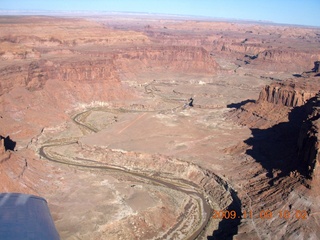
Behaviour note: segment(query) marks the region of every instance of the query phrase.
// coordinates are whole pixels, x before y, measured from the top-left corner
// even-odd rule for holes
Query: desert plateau
[[[320,28],[244,21],[218,21],[167,16],[112,14],[87,16],[0,16],[0,191],[31,194],[46,198],[55,226],[62,240],[143,239],[320,239],[320,146],[319,142],[320,114]]]

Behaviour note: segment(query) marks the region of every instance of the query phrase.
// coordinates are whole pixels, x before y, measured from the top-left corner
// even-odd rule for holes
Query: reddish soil
[[[319,234],[319,154],[320,78],[319,73],[320,45],[320,29],[313,28],[250,23],[217,22],[129,16],[72,18],[28,16],[24,17],[0,17],[0,173],[0,191],[30,193],[46,197],[61,239],[186,239],[316,239]],[[236,219],[225,219],[215,213],[236,211]],[[194,100],[192,107],[187,104],[191,96]]]

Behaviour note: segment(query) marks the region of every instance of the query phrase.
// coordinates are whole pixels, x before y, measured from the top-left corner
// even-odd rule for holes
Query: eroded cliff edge
[[[311,181],[310,186],[312,190],[318,192],[319,190],[320,183],[319,179],[320,175],[319,169],[320,159],[320,137],[319,133],[320,127],[320,91],[317,95],[309,100],[306,106],[308,115],[306,120],[303,123],[301,127],[297,145],[298,145],[298,160],[303,169],[305,174]]]
[[[241,197],[244,205],[250,204],[257,214],[256,219],[252,221],[252,228],[248,227],[248,221],[243,221],[239,229],[238,238],[252,236],[262,239],[271,237],[276,239],[286,236],[286,238],[293,237],[300,239],[311,238],[319,234],[316,221],[319,210],[318,200],[319,196],[319,122],[320,86],[319,79],[312,71],[301,79],[301,77],[273,83],[264,87],[261,92],[257,101],[248,103],[233,111],[230,116],[239,123],[249,127],[253,136],[246,140],[233,150],[237,154],[243,150],[244,154],[235,156],[235,158],[245,158],[248,165],[257,169],[250,180],[239,179],[245,196]],[[267,210],[273,213],[272,221],[267,221],[258,214]],[[290,212],[290,218],[286,219],[280,217],[284,210]],[[305,211],[306,219],[297,218],[299,211]],[[248,159],[253,159],[255,163],[249,163]],[[244,165],[241,170],[248,170]]]
[[[320,101],[319,82],[319,78],[311,76],[306,78],[302,81],[299,79],[291,79],[281,82],[276,82],[265,86],[260,93],[258,100],[254,103],[250,102],[232,113],[232,118],[241,124],[248,126],[252,129],[261,129],[276,128],[277,131],[289,131],[293,134],[289,135],[295,138],[293,142],[297,142],[290,147],[296,149],[296,156],[291,159],[291,164],[300,169],[307,178],[313,179],[317,179],[316,174],[317,163],[319,160],[319,133],[319,107]],[[288,126],[283,127],[279,126],[284,123]]]

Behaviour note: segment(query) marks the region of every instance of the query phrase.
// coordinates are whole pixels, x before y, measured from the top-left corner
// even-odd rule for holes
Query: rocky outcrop
[[[319,186],[320,182],[320,166],[319,168],[320,160],[320,133],[319,135],[320,129],[320,92],[315,97],[311,99],[306,106],[308,113],[309,111],[309,116],[303,124],[301,128],[299,137],[298,141],[299,155],[299,162],[302,166],[308,178],[312,179],[312,183],[311,186]]]
[[[270,128],[270,133],[290,130],[294,139],[283,139],[283,141],[294,141],[290,147],[292,149],[296,149],[291,153],[297,152],[296,156],[292,156],[290,164],[295,166],[305,177],[312,180],[310,186],[320,186],[320,169],[319,165],[320,157],[319,151],[320,107],[320,100],[319,83],[316,77],[305,78],[303,84],[297,81],[289,80],[285,82],[268,85],[263,88],[256,103],[249,103],[243,106],[232,114],[233,119],[240,123],[248,126],[254,128],[266,129],[266,133]]]
[[[252,64],[255,68],[260,69],[266,71],[273,71],[296,72],[302,72],[306,70],[306,69],[311,70],[313,66],[314,62],[320,59],[320,52],[312,52],[293,49],[273,48],[266,48],[263,50],[258,52],[256,51],[244,51],[242,56],[243,60],[246,64]],[[255,57],[253,59],[250,55]]]
[[[315,61],[320,60],[320,52],[298,51],[295,49],[289,49],[277,48],[275,49],[269,49],[262,52],[258,54],[256,60],[259,64],[263,62],[268,63],[276,63],[276,65],[272,64],[273,69],[282,69],[288,71],[303,71],[306,69],[311,69]]]
[[[76,61],[56,62],[45,60],[34,61],[27,65],[17,66],[14,65],[6,67],[0,70],[2,74],[0,78],[0,95],[11,90],[12,88],[21,86],[26,88],[31,91],[39,89],[43,87],[47,80],[52,79],[62,81],[105,81],[109,81],[118,84],[120,84],[113,61],[109,60],[80,60]],[[11,80],[15,78],[15,82]]]
[[[275,104],[280,104],[289,107],[295,107],[300,106],[306,103],[309,98],[313,97],[317,93],[317,89],[312,89],[311,86],[307,86],[308,84],[304,86],[298,86],[297,88],[295,82],[286,82],[284,83],[274,83],[270,85],[265,86],[260,93],[259,97],[258,102],[262,102],[264,101]]]
[[[199,47],[173,46],[168,47],[164,47],[152,48],[143,49],[142,51],[138,50],[132,57],[137,57],[143,61],[150,61],[159,65],[167,64],[168,68],[175,68],[178,70],[183,70],[192,71],[199,70],[207,72],[214,72],[218,69],[218,65],[215,61],[204,48]]]
[[[302,106],[307,103],[308,100],[317,94],[319,87],[318,79],[313,77],[307,77],[304,81],[292,79],[281,82],[275,82],[269,85],[266,85],[261,91],[258,100],[254,103],[250,102],[246,104],[238,109],[231,112],[231,118],[242,125],[246,125],[253,128],[268,128],[276,124],[289,121],[289,114],[293,108]]]
[[[27,81],[26,82],[29,88],[33,87],[37,87],[43,85],[46,80],[50,79],[54,79],[64,81],[79,81],[77,82],[86,81],[103,81],[105,80],[119,82],[118,77],[116,73],[113,61],[105,60],[82,60],[71,62],[62,62],[56,63],[49,61],[42,60],[42,61],[33,62],[29,65]]]
[[[213,43],[212,51],[216,52],[220,52],[226,54],[235,56],[239,59],[243,58],[246,64],[253,64],[255,68],[263,70],[274,71],[278,71],[301,72],[307,69],[312,69],[314,63],[320,59],[320,52],[316,51],[297,49],[293,48],[275,47],[271,45],[266,45],[263,41],[251,42],[245,39],[242,42],[241,39],[223,39],[214,40]],[[246,58],[249,56],[254,56],[254,58]]]
[[[265,87],[260,94],[259,100],[254,103],[248,103],[232,113],[233,119],[251,128],[252,137],[245,141],[246,155],[252,157],[257,163],[257,169],[264,168],[251,177],[246,176],[244,185],[250,179],[247,188],[248,195],[257,201],[252,204],[253,209],[270,209],[274,212],[278,212],[284,209],[307,209],[309,218],[302,221],[305,226],[312,226],[314,219],[310,216],[318,213],[318,206],[310,201],[308,196],[313,196],[318,200],[320,187],[319,149],[320,107],[319,80],[315,77],[308,77],[295,81],[291,80],[280,83],[275,83]],[[271,229],[271,225],[276,226],[271,238],[281,239],[286,231],[286,236],[295,236],[297,228],[301,228],[301,222],[297,221],[292,223],[283,229],[278,227],[288,223],[255,222],[256,230],[248,234],[248,226],[244,220],[239,228],[239,234],[235,239],[251,238],[256,240],[258,235],[264,232],[257,229]],[[309,232],[306,231],[304,236],[310,237]],[[268,172],[265,176],[261,176],[264,171]],[[245,204],[245,198],[241,198],[243,204]],[[268,239],[262,235],[261,239]]]
[[[244,44],[239,42],[239,43],[230,42],[226,42],[226,40],[216,40],[215,42],[214,40],[214,45],[213,49],[215,50],[219,50],[225,53],[241,55],[242,56],[247,54],[254,55],[255,55],[266,50],[266,47],[265,47],[260,44],[256,43]]]
[[[4,154],[6,150],[4,144],[4,140],[2,137],[0,140],[0,155]]]

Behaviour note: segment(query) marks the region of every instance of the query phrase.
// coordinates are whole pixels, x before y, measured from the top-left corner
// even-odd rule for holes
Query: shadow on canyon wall
[[[218,229],[213,232],[212,236],[208,236],[206,240],[222,240],[220,239],[228,240],[232,240],[234,235],[238,234],[238,226],[240,225],[242,212],[241,214],[241,201],[238,197],[235,191],[231,189],[231,195],[233,199],[232,203],[231,203],[225,211],[235,211],[236,215],[235,219],[230,219],[232,218],[226,219],[222,219],[219,224]],[[220,208],[215,210],[220,211]],[[225,215],[228,216],[228,214]]]
[[[227,105],[227,108],[234,108],[239,109],[244,105],[250,102],[255,102],[255,100],[249,99],[245,100],[241,102],[237,103],[232,103]]]
[[[279,123],[267,129],[258,129],[252,128],[251,131],[253,136],[243,142],[252,147],[245,152],[252,157],[264,167],[267,171],[267,177],[272,178],[268,184],[273,185],[274,180],[289,175],[291,171],[298,171],[301,175],[305,176],[307,175],[306,168],[299,160],[299,155],[298,143],[301,127],[304,121],[307,117],[309,113],[308,110],[307,104],[302,106],[293,108],[289,115],[289,121],[285,122]],[[276,168],[282,172],[277,177],[273,176],[273,172]]]
[[[269,184],[272,186],[277,179],[290,175],[291,171],[296,171],[308,179],[308,167],[305,162],[301,162],[301,156],[299,156],[299,150],[298,143],[301,137],[300,135],[302,131],[307,125],[312,123],[309,121],[320,119],[319,115],[314,116],[307,121],[306,120],[308,116],[312,111],[312,101],[315,101],[316,97],[308,100],[306,104],[302,106],[293,108],[288,117],[289,121],[279,123],[267,129],[251,128],[252,136],[243,142],[252,147],[245,152],[251,156],[267,170],[267,175],[270,179]],[[223,239],[232,240],[234,236],[238,233],[238,228],[241,221],[241,202],[234,191],[232,192],[233,201],[227,210],[235,210],[240,217],[233,220],[231,219],[222,219],[217,230],[213,232],[212,236],[207,237],[208,240],[218,240]],[[246,100],[239,103],[234,103],[227,106],[239,108],[247,102],[253,102],[250,100]],[[276,176],[273,176],[273,170],[278,169],[282,172]]]
[[[269,184],[273,185],[274,181],[282,177],[287,176],[295,170],[306,177],[307,173],[305,166],[301,163],[299,163],[298,148],[298,141],[302,124],[309,114],[309,109],[307,104],[300,107],[295,107],[289,114],[289,121],[277,124],[267,129],[251,128],[252,137],[244,141],[247,144],[252,147],[245,152],[251,156],[267,170],[267,175],[270,179]],[[234,236],[238,233],[238,228],[241,221],[241,202],[234,191],[232,194],[233,201],[227,209],[229,211],[234,210],[237,214],[237,219],[222,219],[217,230],[213,232],[212,236],[207,237],[208,240],[218,240],[222,239],[227,240],[232,240]],[[249,102],[255,102],[249,99],[238,103],[232,103],[227,106],[231,108],[239,108]],[[278,169],[282,172],[276,176],[273,176],[273,169]]]

